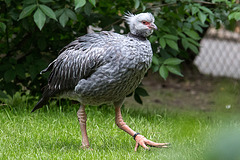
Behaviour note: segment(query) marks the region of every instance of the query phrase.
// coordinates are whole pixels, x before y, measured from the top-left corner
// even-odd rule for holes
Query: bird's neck
[[[129,38],[130,37],[136,38],[140,40],[145,41],[147,38],[143,36],[131,33],[130,31],[128,34]]]

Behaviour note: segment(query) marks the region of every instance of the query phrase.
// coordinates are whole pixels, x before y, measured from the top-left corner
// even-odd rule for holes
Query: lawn
[[[93,150],[83,150],[80,148],[81,144],[81,138],[80,129],[76,114],[79,106],[75,104],[71,105],[59,102],[61,107],[56,107],[56,102],[52,102],[45,108],[33,113],[29,113],[33,107],[32,97],[16,94],[14,98],[8,101],[7,105],[2,104],[0,111],[0,159],[153,159],[176,160],[190,160],[221,159],[225,160],[230,159],[229,156],[239,160],[240,136],[234,136],[236,132],[239,135],[240,121],[239,115],[240,111],[239,96],[240,87],[237,81],[225,79],[217,79],[211,86],[211,90],[207,92],[206,91],[194,93],[191,91],[178,89],[178,91],[168,87],[158,90],[147,87],[151,96],[144,98],[144,105],[140,106],[131,100],[127,100],[126,104],[122,110],[123,118],[129,126],[149,139],[159,142],[171,142],[170,148],[152,148],[149,152],[140,147],[137,152],[134,152],[135,141],[131,137],[121,130],[115,125],[114,108],[110,106],[91,107],[87,105],[86,110],[88,116],[87,127],[90,144]],[[199,97],[196,101],[190,97],[194,102],[198,101],[203,103],[201,108],[201,104],[191,102],[187,104],[185,96]],[[180,98],[183,99],[184,103],[176,100]]]

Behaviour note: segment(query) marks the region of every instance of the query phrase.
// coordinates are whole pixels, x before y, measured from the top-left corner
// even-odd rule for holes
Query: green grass
[[[77,105],[70,106],[64,105],[60,108],[55,107],[55,103],[50,104],[50,109],[46,108],[30,114],[33,104],[27,101],[28,97],[17,95],[11,101],[11,105],[1,106],[0,113],[0,159],[98,159],[151,159],[184,160],[203,160],[207,159],[208,155],[221,152],[221,149],[214,149],[215,144],[221,143],[217,137],[225,130],[233,130],[240,127],[239,108],[237,109],[239,102],[238,98],[239,94],[235,92],[236,87],[230,87],[233,85],[228,81],[222,81],[217,84],[211,96],[214,102],[212,108],[218,107],[223,109],[215,109],[210,111],[206,111],[185,109],[169,109],[162,106],[154,106],[155,104],[148,103],[148,109],[137,109],[133,106],[130,108],[124,107],[122,111],[124,121],[134,130],[139,132],[147,138],[154,141],[161,142],[171,142],[171,148],[152,148],[149,152],[140,147],[137,152],[134,152],[135,142],[131,136],[121,130],[115,125],[114,108],[110,106],[94,107],[86,107],[86,111],[88,116],[87,128],[90,144],[93,150],[83,150],[80,148],[81,144],[81,135],[76,113],[78,109]],[[224,108],[226,104],[231,104],[232,108],[228,109]],[[223,87],[228,89],[222,89]]]

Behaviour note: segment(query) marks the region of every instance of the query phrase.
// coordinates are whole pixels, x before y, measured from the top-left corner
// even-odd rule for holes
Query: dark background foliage
[[[148,12],[153,13],[156,19],[156,24],[159,29],[149,38],[152,44],[154,53],[153,62],[151,67],[153,72],[159,72],[160,76],[166,79],[170,73],[183,76],[180,71],[180,65],[183,61],[190,66],[199,49],[199,43],[201,39],[210,25],[216,26],[218,29],[222,24],[229,29],[233,29],[235,25],[236,21],[240,19],[240,7],[237,1],[216,0],[208,1],[195,1],[185,0],[181,1],[171,0],[162,0],[158,1],[146,0],[117,0],[113,1],[109,0],[68,0],[64,1],[56,0],[21,0],[23,1],[10,0],[0,1],[0,86],[0,97],[4,97],[11,96],[18,91],[25,92],[30,91],[32,95],[36,95],[40,93],[41,89],[47,82],[47,74],[39,76],[39,72],[47,66],[52,60],[58,56],[59,50],[77,37],[86,34],[89,25],[102,28],[102,30],[110,30],[114,29],[115,32],[127,33],[128,29],[123,24],[121,17],[125,12],[129,11],[133,13]],[[137,101],[141,102],[140,96],[147,96],[147,92],[142,88],[138,88],[134,96]]]

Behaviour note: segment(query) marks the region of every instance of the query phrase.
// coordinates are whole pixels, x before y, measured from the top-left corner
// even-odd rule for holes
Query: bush
[[[18,1],[6,0],[0,2],[1,7],[0,22],[0,47],[1,51],[0,56],[0,97],[6,97],[6,94],[12,95],[18,91],[25,91],[30,90],[32,95],[38,94],[47,80],[47,75],[39,76],[39,72],[47,66],[49,62],[56,58],[60,49],[77,37],[86,34],[88,25],[102,28],[104,30],[109,30],[114,29],[116,33],[122,31],[127,34],[128,29],[120,25],[123,21],[121,17],[127,10],[134,13],[145,12],[152,12],[156,18],[156,24],[159,29],[150,38],[154,53],[152,68],[154,72],[158,71],[165,80],[170,72],[177,75],[182,76],[179,65],[184,60],[191,62],[194,57],[198,52],[199,42],[203,36],[207,28],[211,25],[218,27],[224,25],[233,28],[236,21],[240,19],[240,6],[235,1],[217,0],[212,0],[211,2],[183,0],[184,1],[168,0],[155,1],[149,0],[135,0],[131,1],[125,0],[117,0],[113,2],[109,0],[103,0],[99,1],[91,0],[69,0],[65,1],[41,0],[26,0]],[[142,89],[137,89],[142,92],[136,96],[138,100],[139,97],[143,93]]]

